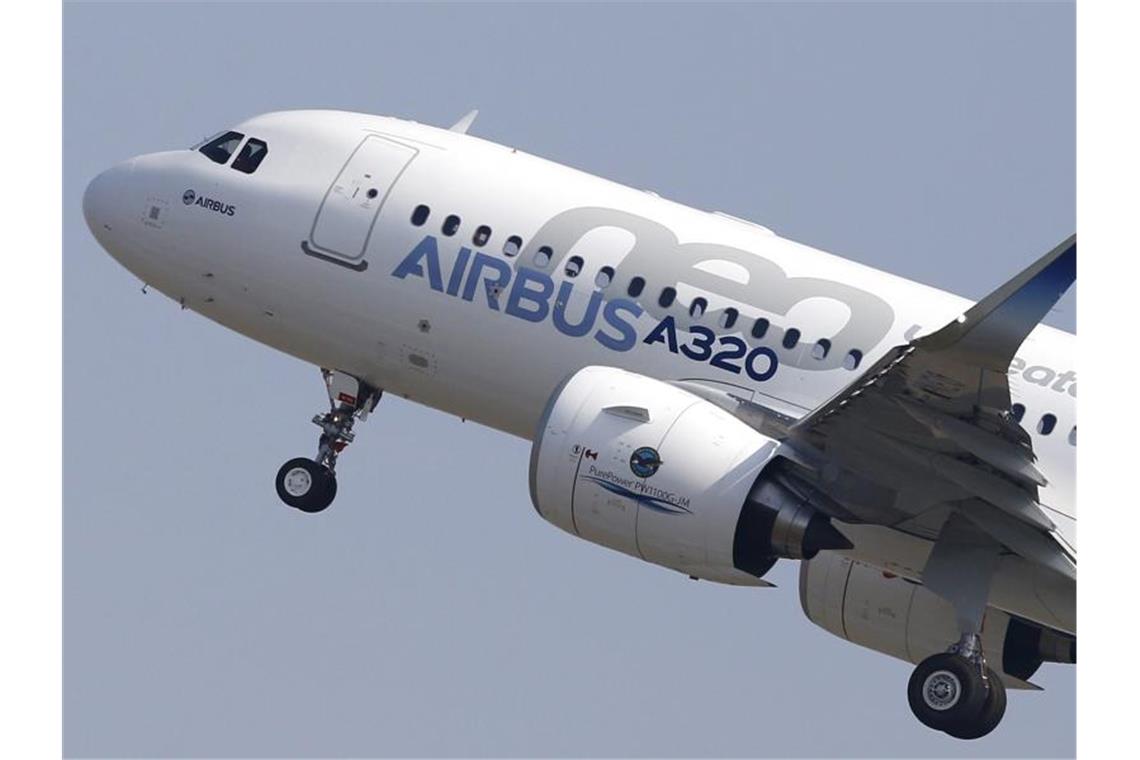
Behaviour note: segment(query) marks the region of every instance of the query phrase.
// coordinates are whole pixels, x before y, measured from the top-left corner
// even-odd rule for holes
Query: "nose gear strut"
[[[276,489],[279,496],[287,505],[311,513],[320,512],[331,504],[337,492],[335,470],[338,456],[354,438],[353,427],[356,421],[363,421],[375,407],[383,391],[347,373],[321,368],[329,399],[329,412],[313,416],[312,422],[321,428],[316,459],[296,458],[288,461],[279,469],[276,480]]]

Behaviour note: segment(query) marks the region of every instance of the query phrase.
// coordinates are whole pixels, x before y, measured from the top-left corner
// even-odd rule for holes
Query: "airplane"
[[[277,472],[276,491],[286,506],[319,514],[337,495],[336,461],[386,392],[532,441],[528,478],[537,515],[573,535],[696,579],[759,588],[778,559],[798,561],[800,604],[810,621],[848,641],[916,665],[907,683],[908,706],[923,725],[963,740],[993,732],[1005,713],[1008,689],[1036,689],[1029,680],[1043,663],[1076,663],[1075,336],[1039,323],[1076,278],[1076,235],[1061,242],[977,303],[784,239],[764,226],[723,213],[696,209],[473,136],[474,110],[448,130],[392,117],[328,110],[295,110],[258,115],[186,149],[137,156],[97,175],[84,191],[83,214],[97,242],[126,269],[188,310],[320,368],[329,404],[313,421],[320,429],[315,457],[292,458]]]

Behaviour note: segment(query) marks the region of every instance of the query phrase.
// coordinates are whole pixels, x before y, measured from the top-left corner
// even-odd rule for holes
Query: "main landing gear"
[[[312,422],[321,428],[316,459],[295,458],[288,461],[279,469],[276,479],[276,490],[282,501],[287,505],[308,513],[320,512],[331,504],[337,492],[335,469],[337,458],[342,450],[355,438],[352,429],[356,421],[366,419],[381,397],[382,391],[346,373],[334,370],[322,369],[331,408],[326,414],[314,416]]]
[[[924,585],[953,604],[961,637],[948,651],[930,656],[919,663],[909,679],[907,694],[912,713],[925,725],[960,739],[977,739],[993,731],[1002,719],[1006,708],[1006,690],[998,675],[988,667],[983,653],[980,633],[988,599],[991,581],[1002,547],[956,512],[946,520],[923,571]]]
[[[987,667],[981,653],[978,634],[966,634],[949,652],[932,655],[921,662],[912,673],[908,685],[908,701],[915,716],[925,725],[960,739],[976,739],[990,733],[1003,718],[1006,706],[1006,692],[1003,684],[995,672]]]

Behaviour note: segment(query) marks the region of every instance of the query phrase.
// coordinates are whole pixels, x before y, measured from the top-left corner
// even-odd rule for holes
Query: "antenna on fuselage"
[[[469,112],[448,129],[451,131],[466,134],[478,115],[478,109],[474,109]]]

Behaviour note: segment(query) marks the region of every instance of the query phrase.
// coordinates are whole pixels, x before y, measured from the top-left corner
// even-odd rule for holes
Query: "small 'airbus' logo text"
[[[237,208],[232,204],[226,204],[206,196],[198,196],[193,189],[187,189],[182,196],[183,203],[188,206],[193,205],[217,212],[225,216],[234,216]]]
[[[653,447],[641,447],[634,451],[630,458],[630,469],[637,477],[644,478],[648,478],[655,474],[662,463],[658,453]]]

